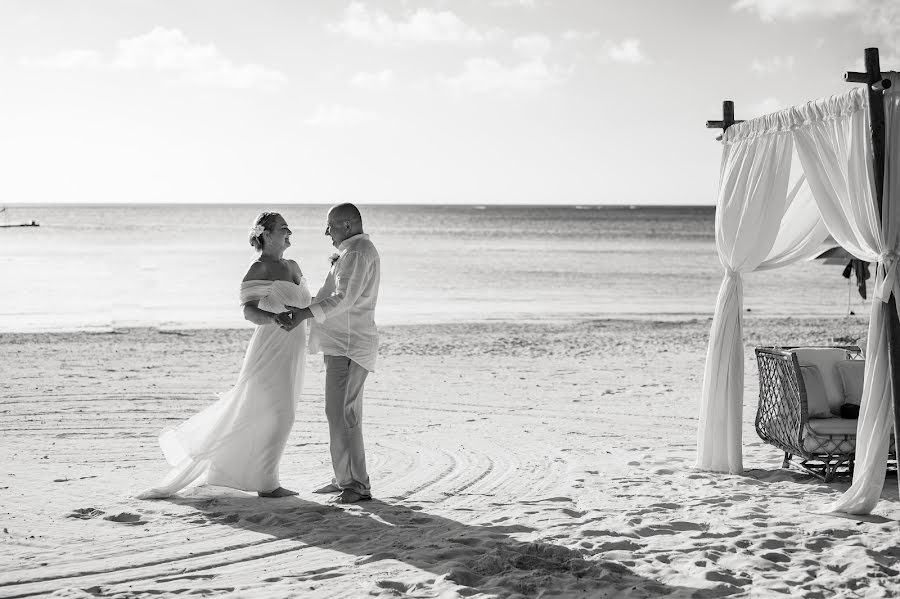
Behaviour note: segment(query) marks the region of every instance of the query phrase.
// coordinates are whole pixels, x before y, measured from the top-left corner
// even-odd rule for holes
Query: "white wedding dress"
[[[167,497],[192,484],[209,484],[256,492],[269,492],[279,487],[279,464],[291,430],[304,379],[307,331],[305,322],[288,332],[275,325],[257,326],[250,340],[236,385],[211,405],[174,428],[167,428],[160,434],[160,444],[166,460],[174,467],[160,485],[139,494],[140,500]],[[284,311],[286,305],[307,307],[312,300],[304,278],[298,285],[290,281],[274,281],[254,280],[241,283],[241,304],[259,299],[259,308],[276,313]]]

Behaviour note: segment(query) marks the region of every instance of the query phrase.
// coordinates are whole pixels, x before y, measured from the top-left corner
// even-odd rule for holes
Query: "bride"
[[[279,464],[294,422],[296,406],[303,386],[306,348],[306,322],[291,329],[286,305],[304,307],[309,305],[311,296],[299,267],[295,261],[283,258],[284,250],[290,246],[291,231],[283,217],[276,212],[263,212],[255,220],[249,234],[251,243],[261,255],[250,267],[241,285],[240,297],[245,318],[257,326],[250,340],[236,385],[211,405],[174,428],[168,428],[160,434],[160,444],[166,459],[174,467],[159,486],[140,493],[137,498],[146,499],[166,497],[193,483],[216,485],[257,492],[260,497],[281,497],[298,494],[282,487],[279,480]]]

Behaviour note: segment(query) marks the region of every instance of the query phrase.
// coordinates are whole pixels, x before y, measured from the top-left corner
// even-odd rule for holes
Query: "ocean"
[[[534,321],[633,317],[672,318],[711,318],[723,272],[714,249],[714,207],[360,205],[365,228],[382,256],[382,283],[376,320],[380,325],[495,320]],[[238,300],[238,286],[255,254],[245,235],[258,211],[270,209],[283,213],[293,232],[292,245],[285,255],[298,261],[314,294],[325,276],[333,249],[324,233],[327,205],[61,205],[11,205],[0,217],[0,224],[37,221],[41,227],[0,228],[0,332],[99,330],[144,326],[168,329],[253,326],[243,320]],[[841,275],[842,268],[810,260],[778,270],[750,274],[744,278],[745,305],[754,315],[793,316],[867,313],[868,307]]]

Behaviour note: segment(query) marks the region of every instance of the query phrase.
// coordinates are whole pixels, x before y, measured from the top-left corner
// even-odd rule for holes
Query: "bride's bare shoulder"
[[[255,261],[251,263],[247,272],[242,281],[245,282],[251,280],[265,280],[269,279],[268,267],[264,262]]]
[[[291,259],[286,259],[286,262],[291,273],[292,278],[294,282],[299,284],[300,280],[303,276],[302,270],[297,262]]]

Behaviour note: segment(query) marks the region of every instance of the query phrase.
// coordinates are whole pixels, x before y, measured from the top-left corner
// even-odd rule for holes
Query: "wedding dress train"
[[[257,326],[250,340],[236,385],[229,391],[221,394],[217,401],[178,426],[165,429],[160,436],[160,444],[166,460],[174,467],[160,485],[139,494],[137,498],[146,499],[166,497],[193,483],[224,486],[246,491],[267,492],[279,487],[279,464],[292,427],[303,384],[306,352],[306,322],[289,332],[274,325]],[[307,307],[312,299],[304,278],[299,285],[289,281],[247,281],[241,284],[241,303],[257,299],[261,309],[277,313],[284,311],[286,305]]]

